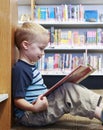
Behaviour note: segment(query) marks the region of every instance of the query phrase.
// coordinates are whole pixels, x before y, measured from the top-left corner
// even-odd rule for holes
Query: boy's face
[[[34,63],[38,61],[44,54],[44,50],[45,48],[48,44],[49,40],[45,40],[44,42],[34,43],[29,43],[27,50],[25,52],[26,59],[27,59],[29,63]]]

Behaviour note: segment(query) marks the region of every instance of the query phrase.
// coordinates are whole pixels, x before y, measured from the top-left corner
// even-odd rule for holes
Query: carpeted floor
[[[32,127],[17,126],[16,125],[12,127],[12,129],[10,130],[103,130],[103,126],[102,126],[101,122],[96,119],[91,120],[83,117],[76,116],[72,116],[69,114],[65,114],[59,121],[52,125],[51,125],[44,127],[36,127],[30,128]],[[103,90],[96,90],[94,91],[103,95]]]
[[[44,127],[35,127],[31,128],[31,127],[18,126],[14,126],[11,130],[103,130],[103,125],[102,127],[101,122],[95,119],[91,120],[86,118],[75,116],[77,117],[72,116],[68,114],[65,115],[57,122],[55,124]]]

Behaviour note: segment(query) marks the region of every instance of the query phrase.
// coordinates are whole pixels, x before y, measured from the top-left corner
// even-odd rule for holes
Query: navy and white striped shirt
[[[32,84],[28,86],[26,93],[26,95],[25,99],[30,102],[31,102],[37,99],[38,95],[43,94],[47,89],[43,82],[43,79],[40,73],[36,68],[37,67],[32,67],[33,78],[32,83]]]
[[[12,81],[13,95],[13,99],[18,98],[23,98],[29,102],[31,103],[36,100],[39,95],[42,94],[47,91],[47,88],[43,81],[43,79],[40,73],[37,69],[35,65],[31,65],[21,60],[17,60],[19,61],[17,62],[16,63],[13,67],[12,72]],[[19,118],[24,114],[24,111],[19,109],[16,107],[15,106],[15,111],[14,111],[16,116]]]

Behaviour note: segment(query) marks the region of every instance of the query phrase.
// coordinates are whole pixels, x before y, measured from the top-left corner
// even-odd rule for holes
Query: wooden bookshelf
[[[11,128],[11,110],[12,106],[11,99],[11,71],[12,65],[14,62],[15,57],[14,50],[14,36],[15,26],[17,26],[17,1],[13,0],[3,0],[2,3],[1,5],[0,3],[0,13],[1,11],[0,20],[0,36],[1,34],[0,40],[1,44],[0,45],[1,50],[0,51],[0,130],[10,130]]]

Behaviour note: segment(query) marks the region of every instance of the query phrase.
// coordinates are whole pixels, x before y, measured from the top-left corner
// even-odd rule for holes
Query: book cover
[[[44,94],[43,96],[47,96],[53,91],[57,88],[61,86],[62,84],[66,82],[79,83],[80,82],[87,77],[96,70],[92,67],[90,66],[85,66],[79,65],[78,67],[74,69],[74,70],[59,81],[54,85],[45,93]]]
[[[68,31],[66,30],[62,30],[61,33],[61,42],[60,40],[61,44],[65,45],[63,44],[68,44]]]

